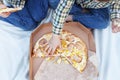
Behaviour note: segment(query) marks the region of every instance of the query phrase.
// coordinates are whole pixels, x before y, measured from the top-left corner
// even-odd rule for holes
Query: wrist
[[[62,28],[57,28],[58,26],[57,27],[53,27],[52,32],[52,33],[56,35],[60,35],[62,31]]]
[[[116,21],[120,21],[120,18],[116,18],[111,20],[113,21],[111,22]]]
[[[60,38],[60,35],[52,33],[52,36],[55,37]]]

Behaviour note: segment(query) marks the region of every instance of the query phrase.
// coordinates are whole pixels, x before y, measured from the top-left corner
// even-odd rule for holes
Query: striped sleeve
[[[25,0],[6,0],[6,2],[10,4],[14,7],[19,7],[23,8],[25,4]]]
[[[110,4],[109,2],[102,2],[96,1],[92,0],[94,1],[89,0],[85,1],[87,0],[81,0],[80,2],[82,7],[87,8],[92,8],[96,9],[108,7]]]
[[[111,4],[111,19],[113,19],[120,18],[120,1],[115,2],[112,6]]]
[[[61,32],[63,27],[63,25],[65,21],[66,16],[69,14],[71,8],[74,3],[74,0],[60,0],[60,2],[58,6],[54,12],[53,15],[53,20],[52,24],[53,22],[53,27],[52,31],[53,33],[58,35],[62,33]]]
[[[105,2],[93,1],[89,0],[85,1],[86,0],[82,0],[78,2],[82,4],[80,5],[85,8],[95,8],[93,9],[104,8],[109,6],[112,8],[110,9],[111,11],[110,10],[111,18],[112,19],[120,18],[120,1],[118,0],[114,0],[116,1],[110,0],[109,2]]]

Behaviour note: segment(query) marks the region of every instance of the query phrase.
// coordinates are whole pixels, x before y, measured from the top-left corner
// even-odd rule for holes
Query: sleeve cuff
[[[112,13],[111,16],[111,20],[120,18],[120,13]]]
[[[58,26],[56,27],[55,25],[52,30],[53,33],[59,35],[61,34],[62,30],[62,28],[58,28]]]

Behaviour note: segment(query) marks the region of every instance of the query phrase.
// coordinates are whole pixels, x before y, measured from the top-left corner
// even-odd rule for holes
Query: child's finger
[[[8,17],[11,13],[7,12],[8,13],[0,13],[0,16],[4,18]]]
[[[47,52],[50,46],[48,44],[45,48],[45,52]]]
[[[50,47],[49,46],[47,53],[51,55],[52,48]]]
[[[118,27],[114,28],[114,33],[117,33],[118,29],[116,28]]]
[[[118,29],[118,32],[120,32],[120,26]]]
[[[53,55],[54,55],[54,53],[56,49],[55,48],[53,49],[52,50],[50,54]]]

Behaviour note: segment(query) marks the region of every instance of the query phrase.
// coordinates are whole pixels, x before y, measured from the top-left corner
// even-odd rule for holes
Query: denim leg
[[[83,13],[75,15],[73,15],[73,21],[75,21],[79,22],[88,28],[97,29],[103,29],[107,27],[110,22],[109,9],[107,8],[103,8],[101,9],[90,9],[90,12],[88,13]]]
[[[78,6],[75,2],[71,9],[69,14],[73,14],[71,15],[81,13],[83,8],[79,5]],[[57,7],[60,1],[61,0],[49,0],[49,6],[53,9],[55,10]]]
[[[48,0],[49,4],[50,7],[55,10],[57,7],[60,1],[61,0]]]
[[[16,26],[17,27],[19,27],[25,30],[31,30],[35,28],[37,24],[36,23],[31,17],[26,8],[26,6],[23,10],[16,12],[12,13],[9,17],[5,18],[3,18],[1,17],[0,19],[4,21],[8,22]]]
[[[71,15],[75,15],[80,14],[82,13],[83,9],[79,4],[78,6],[75,2],[71,9],[69,14]]]
[[[37,26],[39,23],[41,21],[46,17],[48,9],[48,1],[46,0],[27,0],[27,1],[24,8],[20,11],[15,12],[10,15],[9,17],[5,18],[0,17],[0,19],[8,22],[16,26],[17,27],[19,27],[25,30],[32,30],[37,27]]]
[[[48,0],[28,0],[27,5],[28,5],[27,8],[32,17],[35,21],[40,23],[47,15],[48,9],[49,8],[48,5]]]

